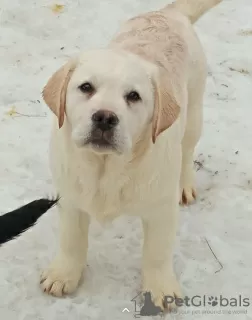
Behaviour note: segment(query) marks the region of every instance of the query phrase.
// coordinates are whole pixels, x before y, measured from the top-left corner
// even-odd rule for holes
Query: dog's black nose
[[[110,111],[106,110],[99,110],[92,115],[92,120],[95,126],[100,129],[100,130],[105,131],[109,130],[115,127],[119,122],[119,120],[116,114]]]

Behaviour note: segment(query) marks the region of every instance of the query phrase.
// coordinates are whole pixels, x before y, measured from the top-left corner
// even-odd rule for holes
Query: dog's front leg
[[[89,215],[72,208],[64,203],[61,203],[59,208],[60,214],[60,220],[61,224],[60,229],[60,249],[58,254],[48,269],[41,274],[41,286],[43,291],[56,296],[63,296],[61,295],[74,292],[77,287],[86,263],[88,243]]]
[[[162,205],[159,207],[153,208],[153,213],[143,218],[144,243],[143,248],[143,292],[150,292],[152,300],[156,306],[162,309],[170,309],[174,306],[174,302],[169,304],[166,303],[167,299],[165,297],[170,297],[168,301],[172,300],[176,297],[181,297],[180,288],[173,270],[173,249],[176,232],[177,218],[179,208],[177,198],[176,196],[172,201],[173,203]]]

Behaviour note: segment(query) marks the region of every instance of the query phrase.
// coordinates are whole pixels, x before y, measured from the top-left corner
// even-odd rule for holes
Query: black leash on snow
[[[44,198],[31,202],[13,211],[7,213],[1,216],[0,217],[0,245],[9,241],[13,239],[21,234],[31,227],[36,223],[38,219],[58,202],[59,198],[52,199],[52,200]]]

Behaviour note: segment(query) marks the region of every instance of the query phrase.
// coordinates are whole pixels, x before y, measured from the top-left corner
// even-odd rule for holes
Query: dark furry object
[[[11,240],[19,235],[24,232],[35,224],[39,218],[58,202],[59,198],[54,199],[50,200],[45,198],[41,198],[43,199],[36,200],[27,204],[13,211],[7,213],[1,216],[0,217],[0,245]]]

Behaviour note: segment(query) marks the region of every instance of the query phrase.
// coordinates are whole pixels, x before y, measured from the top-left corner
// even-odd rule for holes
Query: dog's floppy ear
[[[165,71],[161,70],[159,74],[153,81],[155,100],[153,119],[152,126],[152,140],[154,144],[155,142],[159,134],[160,134],[171,126],[175,121],[177,119],[180,112],[180,106],[175,96],[175,91],[174,93],[173,87],[167,76],[165,75]]]
[[[71,78],[73,72],[76,66],[76,61],[69,61],[53,74],[47,83],[43,90],[42,95],[45,102],[56,116],[58,117],[59,128],[61,128],[63,124],[64,120],[65,107],[66,101],[66,93],[68,84]]]

